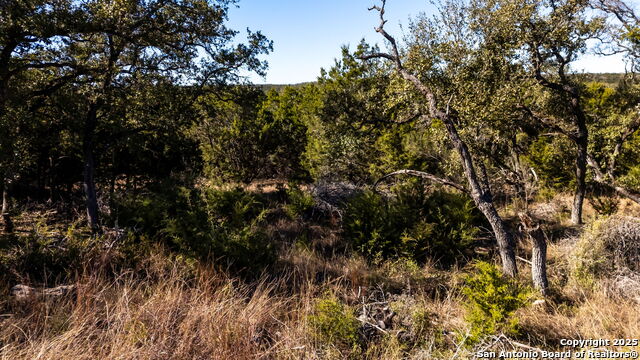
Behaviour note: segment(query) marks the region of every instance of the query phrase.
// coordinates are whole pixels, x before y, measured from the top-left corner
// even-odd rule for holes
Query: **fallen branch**
[[[609,176],[605,175],[600,168],[600,165],[594,157],[590,153],[587,156],[587,164],[593,169],[595,181],[604,185],[608,186],[620,194],[640,204],[640,194],[634,193],[634,192],[619,185],[612,176],[610,173]]]

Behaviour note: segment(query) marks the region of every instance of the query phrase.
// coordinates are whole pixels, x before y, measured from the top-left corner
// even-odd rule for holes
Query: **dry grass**
[[[125,274],[115,281],[89,277],[78,279],[78,292],[75,299],[37,301],[16,305],[16,313],[0,333],[3,344],[7,344],[1,354],[4,359],[104,359],[201,358],[244,358],[266,356],[275,350],[271,332],[280,328],[276,318],[283,318],[282,310],[289,300],[271,294],[276,284],[257,283],[251,288],[219,274],[204,272],[191,283],[185,281],[180,271],[171,271],[152,283],[137,280]]]
[[[314,311],[314,304],[328,292],[338,295],[341,302],[355,309],[360,301],[381,289],[398,309],[402,308],[408,314],[424,309],[434,330],[452,333],[465,327],[461,319],[460,299],[458,293],[433,288],[437,277],[431,269],[396,263],[374,268],[359,258],[337,257],[331,262],[324,261],[313,251],[299,248],[291,250],[282,260],[288,262],[278,278],[266,277],[248,283],[207,268],[193,268],[158,251],[148,258],[143,275],[126,272],[115,278],[89,272],[76,280],[77,292],[71,296],[59,299],[35,298],[27,301],[7,300],[3,306],[10,316],[2,317],[0,329],[0,359],[287,359],[344,358],[344,350],[317,341],[309,324],[309,317]],[[425,352],[424,348],[407,349],[396,337],[402,332],[390,329],[389,336],[379,337],[358,352],[358,357],[392,359]],[[442,346],[454,346],[455,336],[451,336]],[[383,281],[385,274],[389,274],[390,284]],[[404,323],[403,327],[410,328],[412,324]]]
[[[75,278],[76,293],[65,298],[18,301],[8,296],[8,283],[0,287],[0,359],[340,359],[348,357],[371,359],[442,359],[471,357],[472,349],[460,347],[461,340],[468,331],[461,288],[466,269],[439,270],[430,265],[419,266],[406,260],[373,265],[360,257],[334,251],[338,234],[326,228],[309,229],[311,240],[306,246],[293,241],[303,229],[302,223],[273,223],[272,235],[284,238],[291,246],[281,249],[277,268],[256,280],[244,280],[204,266],[177,259],[160,250],[153,250],[137,270],[123,270],[115,275],[96,265]],[[640,332],[640,314],[637,303],[615,291],[614,279],[596,278],[596,286],[585,289],[570,281],[571,263],[568,258],[575,251],[576,237],[549,243],[549,276],[553,294],[544,306],[527,306],[517,312],[522,332],[517,340],[543,349],[558,349],[561,338],[636,338]],[[316,305],[329,292],[357,315],[364,301],[378,301],[382,296],[397,315],[390,328],[362,336],[359,350],[346,349],[319,341],[309,320],[316,310]],[[529,269],[522,262],[520,280],[528,283]],[[529,249],[526,244],[519,249],[524,257]]]

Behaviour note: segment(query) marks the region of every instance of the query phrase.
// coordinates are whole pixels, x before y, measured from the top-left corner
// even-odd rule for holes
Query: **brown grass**
[[[472,349],[460,347],[461,339],[468,330],[461,290],[466,269],[438,270],[432,265],[418,266],[405,260],[372,265],[360,257],[327,251],[336,243],[336,233],[324,228],[310,230],[312,240],[309,245],[294,244],[281,250],[277,268],[256,280],[247,281],[204,266],[176,259],[161,250],[154,250],[139,267],[145,271],[124,270],[114,276],[94,266],[75,278],[76,293],[65,298],[18,301],[8,296],[8,283],[0,288],[0,359],[344,359],[350,354],[356,358],[379,359],[442,359],[471,357]],[[527,306],[517,312],[522,332],[517,340],[543,349],[558,349],[561,338],[636,338],[640,333],[640,314],[637,303],[614,292],[605,279],[600,279],[598,285],[589,289],[580,288],[569,281],[570,264],[568,259],[575,246],[575,238],[549,243],[549,272],[552,294],[545,306]],[[387,333],[364,339],[361,350],[352,352],[318,340],[309,321],[318,299],[325,297],[330,292],[357,314],[363,300],[383,295],[398,316]],[[291,241],[302,228],[302,224],[291,222],[274,225],[273,234]],[[520,281],[528,283],[529,269],[521,262]],[[526,244],[519,249],[524,257],[529,249]]]

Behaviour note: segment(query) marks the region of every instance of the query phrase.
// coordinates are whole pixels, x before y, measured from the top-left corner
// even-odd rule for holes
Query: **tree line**
[[[241,74],[246,70],[264,74],[268,66],[262,56],[272,51],[272,43],[259,32],[248,32],[244,42],[237,42],[238,32],[226,26],[231,0],[180,0],[56,1],[22,0],[1,3],[0,12],[0,173],[2,180],[4,229],[12,229],[12,202],[31,200],[73,203],[81,198],[90,230],[117,225],[116,199],[163,186],[196,186],[200,181],[249,183],[266,179],[301,182],[347,182],[376,187],[403,175],[417,176],[437,186],[468,195],[488,222],[497,241],[504,272],[514,277],[517,273],[514,232],[499,210],[515,206],[532,237],[535,284],[546,289],[545,261],[546,245],[528,214],[528,205],[537,197],[556,192],[572,192],[571,223],[582,224],[585,198],[618,195],[640,203],[640,112],[640,87],[633,73],[640,69],[640,32],[637,15],[630,6],[619,0],[469,0],[441,0],[435,15],[421,15],[413,19],[403,40],[386,31],[386,0],[369,9],[380,20],[376,29],[384,43],[384,50],[363,42],[355,49],[346,48],[330,69],[323,70],[316,83],[266,91],[245,82]],[[593,75],[577,73],[573,66],[586,52],[603,56],[624,54],[629,72],[612,85],[599,82]]]

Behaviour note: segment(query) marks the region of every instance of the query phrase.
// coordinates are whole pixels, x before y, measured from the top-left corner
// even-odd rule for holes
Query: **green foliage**
[[[315,303],[313,314],[309,316],[309,322],[313,331],[312,336],[321,342],[330,345],[346,350],[356,350],[359,345],[359,323],[355,317],[353,311],[341,302],[332,294],[320,299]]]
[[[271,90],[265,95],[261,90],[251,87],[239,87],[229,90],[230,101],[213,94],[201,98],[198,107],[201,119],[193,128],[191,132],[199,142],[205,166],[205,171],[210,179],[231,180],[249,182],[255,179],[274,178],[303,178],[307,176],[301,166],[301,157],[306,145],[306,127],[301,121],[299,111],[300,96],[296,88],[285,88],[281,93]]]
[[[323,70],[317,85],[308,87],[305,100],[307,111],[306,122],[308,129],[308,142],[303,160],[306,168],[314,179],[329,179],[356,182],[371,181],[370,167],[377,161],[379,154],[376,148],[377,139],[393,126],[391,122],[397,114],[387,108],[389,100],[386,94],[389,78],[379,63],[358,61],[357,57],[370,49],[367,44],[361,43],[355,52],[351,52],[345,47],[342,51],[342,57],[327,71]]]
[[[287,203],[285,206],[285,210],[288,216],[293,219],[297,218],[304,215],[314,206],[315,202],[313,196],[307,192],[304,191],[294,184],[290,184],[286,191],[287,197]]]
[[[485,262],[477,262],[476,267],[476,273],[467,277],[463,291],[466,298],[466,304],[467,311],[466,320],[471,326],[470,336],[467,340],[471,343],[479,341],[485,336],[501,332],[511,336],[518,333],[518,319],[514,316],[514,312],[525,305],[529,295],[529,291],[503,275],[496,266]]]
[[[180,188],[175,192],[166,191],[128,200],[120,205],[118,213],[122,224],[137,229],[143,234],[148,234],[170,245],[174,251],[196,258],[221,260],[234,270],[257,272],[274,261],[274,248],[267,238],[262,227],[268,209],[266,201],[259,196],[239,189],[228,190]]]
[[[560,137],[540,137],[530,144],[525,159],[535,170],[540,180],[542,186],[550,189],[561,190],[565,190],[571,187],[574,182],[573,171],[572,147],[569,141]]]
[[[636,165],[631,165],[627,173],[620,177],[620,182],[632,189],[640,189],[640,164]]]
[[[380,260],[406,257],[423,263],[427,258],[432,258],[445,267],[463,259],[471,247],[479,232],[478,227],[483,224],[483,218],[472,204],[471,200],[462,195],[438,191],[427,194],[420,183],[415,182],[409,185],[400,186],[395,189],[392,197],[386,198],[374,192],[368,191],[350,200],[345,211],[343,225],[345,237],[356,250],[372,260]]]
[[[96,241],[79,232],[73,226],[69,227],[63,240],[64,246],[60,245],[61,241],[50,236],[51,230],[47,224],[38,220],[26,236],[16,236],[10,239],[5,238],[6,243],[0,251],[0,268],[6,268],[12,273],[27,277],[30,281],[54,283],[72,277],[74,273],[82,270],[83,264],[88,254],[93,251]]]

